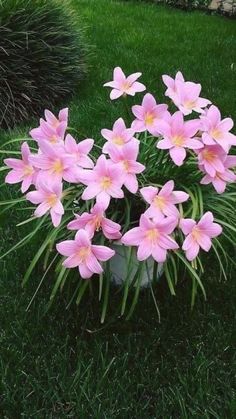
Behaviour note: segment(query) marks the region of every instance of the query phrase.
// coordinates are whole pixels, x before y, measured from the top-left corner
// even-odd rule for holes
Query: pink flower
[[[37,141],[40,140],[46,140],[54,144],[59,143],[63,141],[68,122],[68,108],[63,108],[59,113],[58,118],[51,112],[49,110],[45,110],[45,117],[46,121],[40,118],[40,126],[37,128],[31,130],[30,133],[31,137]]]
[[[124,175],[123,178],[123,182],[126,188],[132,193],[136,193],[138,189],[138,183],[136,175],[144,171],[146,166],[136,161],[139,151],[139,143],[135,141],[131,141],[125,145],[124,145],[122,149],[117,149],[116,147],[112,146],[109,147],[109,153],[111,160],[115,163],[120,163]]]
[[[50,211],[50,213],[53,225],[56,227],[60,224],[63,213],[64,215],[64,210],[63,206],[61,202],[62,196],[62,184],[55,182],[45,183],[47,182],[37,181],[37,191],[27,192],[26,199],[35,204],[39,204],[34,213],[35,217],[40,217]]]
[[[182,73],[178,72],[176,75],[175,80],[165,74],[163,77],[163,81],[166,85],[168,87],[165,93],[165,95],[171,98],[174,103],[184,115],[189,115],[194,111],[198,113],[203,113],[203,108],[212,103],[210,101],[199,96],[201,91],[201,85],[193,82],[185,81],[183,77]]]
[[[205,175],[200,182],[200,183],[205,185],[208,184],[212,183],[213,187],[215,188],[216,192],[220,194],[224,192],[226,188],[227,183],[235,183],[236,181],[236,176],[234,172],[228,169],[235,167],[236,167],[236,156],[230,156],[232,155],[228,156],[227,156],[223,163],[225,168],[223,172],[220,172],[216,171],[214,176],[211,176],[208,174]]]
[[[145,90],[146,88],[142,83],[135,81],[143,74],[139,72],[131,74],[127,78],[120,67],[116,67],[114,70],[113,75],[113,80],[110,82],[105,83],[104,86],[113,88],[112,89],[110,95],[110,99],[113,100],[118,98],[123,95],[129,95],[134,96],[137,92],[141,92]]]
[[[158,122],[163,119],[167,118],[169,114],[167,111],[168,107],[166,104],[161,104],[157,105],[155,98],[151,94],[147,93],[143,98],[141,105],[136,105],[132,107],[132,111],[136,118],[132,124],[132,128],[137,132],[142,132],[147,130],[153,135],[157,135],[158,131]]]
[[[98,159],[96,165],[93,170],[89,171],[85,171],[81,178],[81,182],[88,186],[87,187],[82,194],[82,199],[86,200],[91,199],[96,197],[97,202],[101,203],[104,207],[105,210],[109,205],[111,197],[116,198],[123,198],[124,194],[121,188],[123,184],[123,173],[120,165],[114,164],[111,160],[107,160],[105,156],[101,155]]]
[[[44,140],[45,141],[39,141],[39,144],[41,153],[39,153],[30,157],[30,162],[36,167],[41,170],[38,176],[43,179],[61,182],[63,178],[66,182],[78,182],[82,171],[83,170],[76,166],[76,161],[74,157],[66,153],[65,147],[61,144],[55,145],[50,144],[49,142]]]
[[[183,76],[181,72],[179,71],[178,71],[174,79],[167,75],[163,75],[162,78],[162,79],[164,83],[167,87],[167,89],[165,93],[165,97],[166,96],[173,100],[173,101],[177,99],[177,81],[181,81],[183,82],[185,81]]]
[[[140,189],[140,192],[146,202],[150,204],[150,207],[145,211],[146,216],[153,218],[163,218],[166,216],[179,217],[179,212],[175,205],[186,201],[189,199],[189,195],[187,193],[180,191],[174,191],[174,181],[170,180],[159,190],[155,187],[150,186]]]
[[[197,156],[198,154],[198,159],[200,170],[203,170],[208,174],[213,177],[215,176],[216,172],[222,173],[225,171],[224,162],[226,158],[227,155],[223,149],[218,145],[209,145],[211,146],[206,146],[202,149],[198,150],[196,150]]]
[[[108,141],[104,144],[103,149],[102,148],[103,153],[107,153],[108,146],[112,144],[119,148],[123,147],[123,145],[127,143],[132,139],[134,138],[135,130],[131,129],[132,128],[127,129],[124,121],[122,118],[118,118],[120,119],[116,120],[113,126],[112,130],[104,129],[100,130],[103,137]]]
[[[61,123],[66,123],[66,127],[68,123],[68,108],[64,108],[59,111],[58,118],[51,112],[50,111],[46,109],[44,112],[45,117],[46,121],[51,127],[55,129],[58,128]]]
[[[192,82],[185,82],[177,81],[177,97],[174,101],[175,104],[184,115],[189,115],[194,111],[198,113],[204,113],[203,109],[211,103],[208,99],[203,98],[199,96],[201,91],[201,84],[197,84]]]
[[[94,164],[92,160],[88,155],[92,148],[94,143],[94,139],[86,139],[78,143],[77,144],[75,139],[69,134],[68,133],[65,139],[65,152],[69,155],[73,156],[75,161],[75,164],[83,168],[93,168]]]
[[[186,152],[185,148],[194,149],[199,149],[203,147],[203,144],[197,139],[191,137],[194,137],[199,129],[199,120],[192,120],[185,122],[184,121],[182,113],[178,111],[174,113],[168,121],[162,121],[159,125],[159,129],[164,138],[164,139],[157,143],[157,148],[162,149],[170,149],[170,155],[172,159],[176,165],[181,166],[186,156]]]
[[[202,136],[202,140],[204,144],[209,145],[219,144],[225,151],[227,153],[232,145],[236,145],[236,136],[229,132],[232,128],[234,124],[232,118],[226,118],[221,121],[221,115],[219,109],[213,105],[207,110],[205,115],[201,117],[201,128],[203,132]]]
[[[165,262],[167,255],[167,250],[172,249],[178,249],[178,245],[173,238],[169,236],[173,231],[176,225],[176,218],[169,217],[158,221],[151,221],[147,216],[143,214],[140,218],[140,222],[139,227],[136,227],[127,232],[121,239],[122,243],[128,246],[138,246],[137,258],[140,262],[151,256],[158,262]]]
[[[69,230],[76,230],[83,229],[87,230],[93,236],[95,231],[99,231],[101,228],[105,237],[112,240],[116,240],[121,238],[121,234],[120,232],[121,226],[113,221],[105,217],[104,208],[100,203],[96,203],[89,213],[85,212],[81,215],[75,215],[76,219],[70,222],[67,226]]]
[[[13,158],[8,158],[4,160],[5,164],[12,169],[7,175],[4,182],[11,184],[22,182],[21,191],[23,193],[27,191],[31,185],[35,183],[37,172],[36,170],[30,162],[29,158],[31,154],[28,144],[25,142],[21,145],[22,160]]]
[[[115,251],[105,246],[96,245],[92,245],[90,236],[88,232],[84,230],[79,230],[76,234],[74,240],[67,240],[57,244],[56,247],[58,252],[64,256],[68,256],[62,264],[67,268],[71,268],[78,267],[80,274],[82,278],[90,278],[94,273],[99,274],[103,272],[102,266],[98,261],[106,261],[115,255]]]
[[[182,219],[180,223],[180,227],[186,236],[182,248],[185,252],[188,260],[191,261],[195,259],[199,252],[200,248],[207,252],[211,249],[211,239],[218,236],[222,233],[222,227],[218,224],[213,222],[214,220],[212,212],[206,212],[202,217],[198,223],[191,219]]]

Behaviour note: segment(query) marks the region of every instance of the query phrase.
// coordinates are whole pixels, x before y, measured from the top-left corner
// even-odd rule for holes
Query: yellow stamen
[[[89,222],[93,225],[94,225],[95,230],[98,231],[100,230],[101,226],[102,217],[98,215],[99,216],[94,217],[96,218],[94,219]]]
[[[161,209],[165,209],[164,208],[166,204],[166,199],[164,197],[160,196],[156,196],[154,199],[154,201],[153,201],[155,206]]]
[[[106,190],[111,186],[112,182],[110,178],[111,177],[105,176],[104,176],[101,181],[100,183],[102,188],[105,190]]]
[[[52,193],[52,194],[48,196],[47,201],[47,203],[51,206],[49,207],[53,207],[56,203],[58,199],[57,195],[54,193]]]
[[[33,167],[29,165],[25,165],[23,171],[23,175],[26,176],[32,175],[34,172],[34,171]]]
[[[130,87],[130,83],[126,81],[122,84],[123,91],[124,90],[128,90]]]
[[[213,138],[217,140],[221,140],[222,139],[222,135],[221,131],[217,129],[212,129],[214,130],[211,130],[210,134]]]
[[[188,101],[184,102],[184,106],[188,109],[191,109],[195,107],[196,105],[196,100],[194,101]]]
[[[125,160],[122,162],[123,164],[124,169],[128,172],[129,170],[130,164],[129,166],[129,161]]]
[[[186,140],[182,137],[184,136],[179,135],[175,135],[177,136],[172,137],[172,143],[176,146],[183,146],[185,141]]]
[[[64,168],[61,160],[60,159],[56,159],[52,166],[52,170],[54,173],[61,174],[63,172]]]
[[[113,138],[113,143],[117,145],[123,145],[124,143],[124,139],[122,137],[118,136],[117,136]]]
[[[87,258],[90,255],[91,251],[90,247],[81,247],[78,252],[78,254],[77,252],[78,256],[81,260],[81,262],[84,262]]]
[[[201,234],[201,233],[198,227],[196,226],[195,226],[192,231],[192,233],[191,233],[193,238],[196,240],[198,240],[200,238]]]
[[[50,143],[54,144],[57,143],[58,139],[57,141],[57,137],[55,134],[51,136],[49,140],[50,142]]]
[[[146,232],[146,238],[153,243],[153,242],[157,242],[156,241],[160,235],[159,231],[155,228],[153,229],[151,229]]]
[[[214,161],[215,157],[216,159],[216,154],[211,150],[206,150],[208,149],[204,150],[203,149],[202,154],[203,158],[207,161],[210,162]]]
[[[151,113],[147,112],[145,115],[145,124],[150,125],[152,125],[154,121],[154,115]]]

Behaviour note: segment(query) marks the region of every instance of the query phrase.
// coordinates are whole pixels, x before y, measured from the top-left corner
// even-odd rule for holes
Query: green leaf
[[[144,267],[144,263],[142,262],[140,262],[137,270],[134,276],[133,282],[136,278],[136,286],[134,295],[132,303],[129,311],[127,317],[126,315],[126,320],[129,320],[131,317],[135,308],[136,304],[137,304],[140,291],[141,284]]]
[[[13,199],[12,200],[0,201],[0,206],[11,204],[10,205],[18,204],[18,203],[26,201],[26,198],[24,197],[21,198]]]
[[[171,295],[173,296],[177,296],[176,295],[172,281],[172,280],[168,266],[168,262],[167,260],[164,264],[164,270],[167,280],[167,281]]]
[[[50,296],[50,300],[51,302],[54,298],[61,283],[65,275],[66,277],[70,274],[69,273],[70,270],[61,265],[61,269],[55,284],[53,288],[52,292]]]
[[[103,303],[102,310],[101,319],[101,323],[105,323],[104,322],[106,315],[108,303],[109,294],[110,284],[110,279],[111,275],[110,270],[110,265],[109,261],[107,262],[106,263],[105,280],[106,281],[105,288]]]
[[[86,290],[90,282],[90,281],[88,278],[87,280],[81,279],[80,283],[81,283],[76,301],[76,305],[78,306],[79,305]]]
[[[26,284],[29,278],[31,273],[35,267],[39,259],[43,253],[47,246],[50,242],[55,234],[56,234],[54,229],[47,237],[40,247],[38,251],[37,251],[28,268],[24,276],[23,281],[23,286]]]
[[[196,272],[192,267],[191,265],[179,251],[175,251],[175,253],[177,256],[184,264],[189,271],[197,281],[201,289],[205,299],[206,299],[206,293],[203,285],[200,278]]]
[[[0,256],[0,260],[2,259],[9,254],[15,250],[21,247],[31,240],[31,238],[35,235],[42,225],[44,223],[46,216],[44,216],[38,223],[35,229],[24,237],[17,243],[13,246],[6,252],[2,255]]]

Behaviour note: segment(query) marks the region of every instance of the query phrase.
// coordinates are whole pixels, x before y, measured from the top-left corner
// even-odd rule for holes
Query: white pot
[[[116,253],[110,261],[110,268],[112,280],[116,285],[121,285],[125,280],[127,276],[127,266],[130,252],[129,248],[121,244],[112,245],[113,251],[114,249]],[[141,283],[141,287],[148,287],[150,284],[150,279],[152,280],[153,277],[154,261],[152,257],[149,257],[146,262],[146,267],[143,271],[143,275]],[[130,272],[129,277],[131,281],[137,271],[139,263],[136,256],[136,250],[132,249],[130,264]],[[157,267],[157,273],[156,278],[159,279],[163,272],[163,264],[159,263]]]

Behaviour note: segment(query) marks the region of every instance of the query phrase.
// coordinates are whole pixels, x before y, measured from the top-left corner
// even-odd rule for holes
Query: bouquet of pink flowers
[[[235,207],[236,197],[235,180],[236,156],[229,154],[231,147],[236,145],[236,136],[231,133],[233,122],[231,118],[221,119],[220,110],[207,99],[200,97],[201,85],[186,80],[179,71],[174,79],[164,74],[162,79],[167,88],[165,94],[178,110],[171,114],[167,104],[158,104],[152,94],[146,92],[141,104],[128,108],[128,126],[122,118],[117,119],[112,127],[101,129],[104,144],[89,138],[78,141],[68,132],[68,109],[62,109],[57,116],[45,109],[45,119],[40,119],[40,125],[29,132],[35,146],[31,148],[26,140],[21,147],[21,159],[9,158],[4,160],[6,166],[11,169],[4,182],[11,184],[21,183],[21,191],[24,195],[23,201],[28,201],[36,206],[33,217],[24,222],[36,220],[36,227],[19,244],[27,243],[37,233],[42,234],[44,240],[29,266],[23,281],[27,281],[37,262],[45,255],[43,280],[51,269],[55,271],[56,281],[52,294],[53,298],[58,288],[62,290],[68,278],[74,278],[75,284],[74,296],[79,304],[89,284],[98,283],[98,297],[102,302],[102,322],[105,317],[108,301],[109,284],[112,276],[110,261],[115,255],[117,244],[127,249],[126,256],[123,260],[125,273],[120,288],[121,297],[120,312],[130,317],[137,302],[142,278],[146,268],[156,308],[155,294],[152,288],[156,282],[158,265],[162,264],[170,291],[174,295],[179,275],[184,271],[192,282],[192,305],[199,287],[205,293],[201,277],[204,272],[203,253],[212,250],[218,260],[221,272],[226,276],[226,267],[232,260],[225,248],[226,239],[230,245],[235,244],[236,220]],[[111,88],[110,100],[124,99],[146,90],[145,86],[138,81],[142,73],[135,73],[126,77],[121,68],[116,66],[113,75],[113,80],[103,85]],[[131,269],[134,256],[133,247],[137,249],[134,257],[138,260],[136,272]],[[127,302],[130,289],[134,294],[129,308]],[[152,257],[153,267],[151,274],[147,262]],[[23,198],[11,202],[18,204]]]

